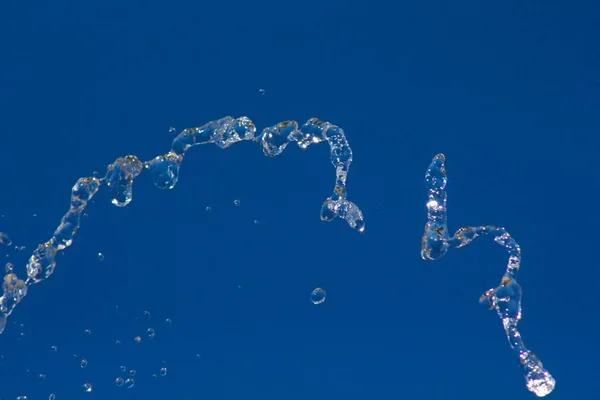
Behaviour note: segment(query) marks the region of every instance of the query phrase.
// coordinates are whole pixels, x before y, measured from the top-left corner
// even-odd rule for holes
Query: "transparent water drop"
[[[97,255],[98,259],[101,261],[103,261],[105,258],[104,254],[100,252]]]
[[[165,322],[168,324],[171,324],[172,322],[173,321],[169,318],[166,318]]]
[[[56,345],[52,345],[51,348],[53,352],[57,352],[58,348]]]
[[[141,338],[140,336],[136,336],[135,335],[134,340],[136,343],[140,343],[142,339]]]
[[[148,335],[150,338],[154,338],[155,336],[155,332],[153,328],[148,328],[147,331]]]
[[[135,369],[131,369],[129,372],[129,375],[132,377],[136,375],[136,371]]]
[[[127,366],[121,365],[120,368],[121,371],[124,372],[125,372],[127,368],[125,367]]]
[[[120,387],[124,384],[124,380],[121,376],[117,376],[119,377],[115,378],[115,385],[119,387]]]
[[[17,396],[17,400],[26,400],[29,398],[26,396]]]
[[[92,390],[93,388],[91,383],[87,382],[83,384],[83,388],[85,392],[92,392]]]
[[[259,224],[259,221],[255,219],[253,222],[255,223],[253,224]]]
[[[85,332],[86,335],[89,336],[90,336],[92,332],[91,331],[90,329],[86,329]]]
[[[319,287],[313,290],[310,297],[311,302],[316,305],[321,304],[325,301],[326,297],[326,293],[324,289]]]
[[[53,393],[51,393],[48,398],[48,400],[54,400],[56,399],[56,395]]]
[[[151,314],[150,312],[146,310],[145,312],[144,310],[144,315],[145,317],[149,317]]]
[[[88,364],[88,360],[86,358],[82,358],[84,359],[81,359],[80,364],[81,368],[85,368]]]
[[[135,379],[130,377],[126,379],[124,384],[126,388],[132,388],[135,384]]]
[[[168,130],[170,134],[174,134],[176,132],[176,128],[174,127],[169,127],[169,130]]]
[[[160,371],[160,375],[162,376],[166,376],[167,372],[167,368],[163,366],[164,367],[161,367]]]
[[[241,203],[240,200],[236,199],[237,200],[233,200],[235,201],[233,202],[235,206],[240,206]]]
[[[262,95],[264,95],[266,91],[264,90],[266,89],[261,88],[260,90],[259,88],[259,93]]]
[[[205,211],[209,212],[210,211],[213,209],[209,206],[208,205],[205,209]]]

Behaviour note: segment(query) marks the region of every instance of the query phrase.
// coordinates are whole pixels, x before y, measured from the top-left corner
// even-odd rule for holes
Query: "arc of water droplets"
[[[87,205],[103,184],[107,186],[111,196],[111,201],[115,206],[124,207],[132,201],[132,187],[135,179],[145,167],[153,174],[155,186],[161,189],[173,189],[178,181],[179,170],[185,154],[191,147],[202,144],[213,143],[224,149],[237,142],[247,140],[257,142],[262,146],[264,154],[271,157],[279,155],[290,142],[295,142],[300,148],[305,149],[310,145],[326,141],[330,148],[330,159],[336,171],[336,179],[333,194],[324,201],[321,208],[321,220],[330,221],[338,217],[345,219],[350,226],[361,232],[366,228],[362,212],[355,204],[346,199],[346,183],[347,175],[352,159],[352,152],[342,128],[330,123],[312,117],[301,128],[296,121],[285,121],[264,129],[261,133],[257,134],[255,124],[247,117],[234,118],[227,116],[199,127],[185,129],[174,138],[170,152],[143,163],[134,155],[120,157],[107,167],[106,175],[102,178],[92,177],[81,177],[74,185],[71,192],[70,207],[52,236],[48,241],[39,245],[33,252],[26,266],[27,274],[26,280],[19,279],[13,271],[8,271],[4,277],[2,285],[3,294],[0,298],[0,334],[4,330],[7,319],[21,300],[26,296],[29,286],[47,279],[54,271],[56,254],[71,245],[73,238],[80,226],[81,218]]]
[[[507,338],[512,349],[518,353],[520,365],[525,376],[527,388],[541,398],[552,392],[555,386],[555,381],[535,354],[526,348],[520,333],[517,329],[518,322],[521,318],[521,310],[522,290],[516,278],[521,260],[521,253],[519,245],[510,235],[505,228],[494,226],[462,227],[451,237],[449,237],[447,223],[447,210],[446,206],[447,196],[445,189],[447,181],[445,166],[445,155],[437,154],[433,159],[426,172],[425,179],[428,191],[427,212],[427,218],[421,248],[421,257],[425,260],[437,260],[444,256],[449,248],[458,248],[468,245],[478,236],[489,235],[493,237],[495,242],[506,248],[509,254],[508,265],[499,285],[484,292],[481,296],[479,302],[495,310],[501,319]]]

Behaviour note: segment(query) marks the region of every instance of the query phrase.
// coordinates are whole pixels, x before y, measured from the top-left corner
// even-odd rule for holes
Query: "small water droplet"
[[[148,335],[150,338],[154,338],[155,337],[155,333],[154,329],[150,328],[148,328],[147,331]]]
[[[91,331],[90,329],[86,329],[85,332],[86,335],[89,336],[90,336],[92,332]]]
[[[165,367],[161,367],[160,371],[160,375],[162,376],[166,376],[167,372],[167,368]]]
[[[120,386],[119,387],[123,385],[124,383],[124,379],[120,376],[116,378],[115,381],[116,386]]]
[[[129,371],[129,375],[132,377],[136,375],[136,371],[137,370],[133,369]]]
[[[172,322],[173,321],[169,318],[168,318],[164,321],[168,324],[171,324]]]
[[[262,95],[264,95],[266,91],[264,90],[266,89],[261,88],[260,90],[259,88],[259,93]]]
[[[325,290],[319,287],[313,290],[310,297],[312,303],[316,305],[321,304],[324,302],[326,298],[326,294]]]
[[[86,358],[82,358],[84,359],[81,359],[80,364],[81,368],[85,368],[88,364],[88,360]]]
[[[90,393],[88,392],[92,392],[93,386],[92,388],[92,384],[88,382],[89,383],[84,383],[83,386],[84,391]]]
[[[103,261],[105,257],[103,253],[99,252],[97,255],[98,259],[101,261]]]
[[[213,209],[209,206],[208,205],[205,209],[205,211],[209,212],[210,211]]]
[[[122,372],[126,371],[127,367],[126,369],[126,366],[122,365],[121,364],[120,369]]]
[[[130,377],[125,380],[125,386],[128,388],[132,388],[135,384],[135,379]]]
[[[233,200],[235,201],[233,202],[235,206],[240,206],[240,202],[241,204],[240,200],[236,199],[237,200]]]
[[[48,398],[48,400],[54,400],[56,399],[56,395],[53,393],[51,393]]]
[[[169,127],[169,132],[170,134],[174,134],[176,132],[176,128],[174,127]]]
[[[142,339],[141,338],[140,336],[136,336],[135,335],[134,340],[136,343],[140,343]]]

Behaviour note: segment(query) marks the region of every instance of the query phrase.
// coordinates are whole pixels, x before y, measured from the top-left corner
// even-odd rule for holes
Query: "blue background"
[[[31,288],[0,339],[0,397],[46,399],[53,391],[59,399],[308,399],[531,399],[497,316],[478,305],[478,295],[499,282],[508,257],[502,248],[484,238],[433,263],[419,259],[426,200],[423,177],[433,154],[447,154],[450,229],[487,223],[504,225],[522,246],[523,319],[520,328],[525,340],[558,381],[552,399],[596,398],[599,354],[597,228],[600,60],[600,11],[596,2],[525,1],[395,2],[241,2],[71,1],[0,2],[0,151],[1,163],[0,230],[10,234],[15,244],[5,251],[21,275],[33,248],[50,237],[68,206],[71,185],[80,177],[103,169],[117,157],[132,153],[145,160],[168,151],[173,135],[168,128],[197,126],[226,115],[251,117],[260,129],[290,118],[303,122],[314,115],[344,127],[355,156],[348,179],[349,198],[361,207],[368,223],[364,235],[352,230],[342,221],[320,222],[319,206],[332,189],[335,176],[324,143],[304,151],[292,146],[274,160],[263,156],[259,146],[245,141],[224,151],[212,145],[192,149],[183,164],[179,183],[173,191],[159,191],[143,173],[135,183],[133,203],[121,210],[111,205],[105,190],[97,195],[72,246],[59,256],[57,270],[49,280]],[[116,388],[120,364],[137,370],[135,388]],[[327,290],[327,302],[316,307],[309,302],[310,291],[319,285]],[[163,365],[169,369],[165,377],[151,378]],[[93,383],[93,393],[83,393],[83,382]],[[157,331],[151,341],[144,332],[149,326]],[[82,356],[90,361],[85,369],[78,366]]]

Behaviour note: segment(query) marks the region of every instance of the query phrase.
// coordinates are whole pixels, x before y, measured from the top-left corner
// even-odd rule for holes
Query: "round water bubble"
[[[90,393],[88,392],[92,392],[93,386],[92,388],[92,384],[88,382],[89,383],[84,383],[83,386],[84,391]]]
[[[132,388],[135,384],[135,380],[132,378],[130,377],[125,380],[125,387],[130,388]]]
[[[161,367],[160,371],[160,375],[162,376],[166,376],[167,372],[167,368],[165,367]]]
[[[315,288],[312,292],[310,298],[311,302],[316,305],[321,304],[325,301],[326,297],[326,293],[324,289],[319,287],[320,288]]]
[[[81,368],[85,368],[87,366],[88,362],[89,361],[85,358],[83,358],[82,360],[81,358],[80,364]]]
[[[116,386],[120,386],[119,387],[123,385],[124,383],[124,379],[120,376],[116,378],[115,381]]]

